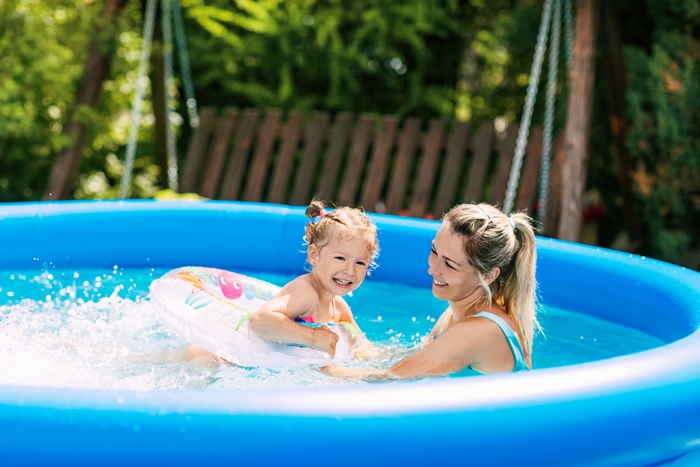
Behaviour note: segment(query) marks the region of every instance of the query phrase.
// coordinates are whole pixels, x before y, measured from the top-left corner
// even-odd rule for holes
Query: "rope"
[[[514,158],[509,177],[504,204],[503,212],[508,214],[512,211],[516,192],[520,176],[520,172],[528,138],[531,119],[537,92],[547,39],[551,14],[552,0],[546,0],[538,34],[536,49],[529,80],[523,114],[517,138]]]
[[[566,52],[567,68],[570,75],[572,65],[573,43],[573,37],[574,33],[572,17],[572,4],[571,0],[565,0],[564,17],[565,15],[565,30]]]
[[[551,32],[551,46],[549,58],[548,83],[547,88],[545,117],[540,183],[538,217],[543,226],[546,218],[549,178],[550,173],[554,117],[554,110],[556,98],[557,76],[559,52],[559,44],[561,32],[561,0],[555,0],[554,19]]]
[[[199,124],[199,119],[196,99],[195,98],[190,66],[185,38],[182,14],[179,0],[173,0],[173,13],[177,46],[179,53],[179,59],[185,93],[188,116],[191,128],[196,128]]]
[[[127,147],[124,167],[119,194],[119,198],[126,198],[130,186],[137,139],[143,103],[146,80],[146,75],[149,59],[153,34],[155,11],[157,5],[156,0],[148,0],[147,2],[143,33],[143,44],[141,54],[141,59],[137,76],[137,85],[132,104],[131,125]]]
[[[164,85],[165,89],[164,95],[165,99],[166,141],[167,163],[168,167],[167,174],[169,188],[174,192],[178,192],[178,173],[177,152],[174,125],[171,117],[174,112],[170,92],[173,82],[173,61],[172,52],[173,46],[171,28],[171,10],[170,8],[171,0],[162,0],[162,22],[163,44],[164,71],[165,81]]]

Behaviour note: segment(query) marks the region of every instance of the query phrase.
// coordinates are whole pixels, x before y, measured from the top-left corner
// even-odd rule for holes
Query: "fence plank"
[[[243,113],[240,124],[236,132],[236,138],[225,174],[224,180],[220,193],[220,199],[229,200],[237,199],[239,193],[242,180],[245,173],[249,152],[258,122],[260,112],[256,109],[246,109]]]
[[[455,196],[461,176],[463,162],[470,134],[470,122],[455,122],[447,141],[447,154],[442,168],[438,191],[434,205],[433,214],[434,218],[439,218],[451,208],[455,200]]]
[[[210,198],[217,198],[217,184],[221,181],[218,197],[222,199],[241,199],[305,205],[313,195],[345,205],[362,204],[367,210],[403,214],[405,206],[409,216],[424,217],[429,209],[435,218],[440,218],[456,201],[481,202],[495,142],[498,158],[489,195],[489,203],[502,204],[518,127],[511,124],[504,139],[495,141],[493,124],[484,122],[473,136],[469,122],[455,122],[447,135],[445,122],[432,119],[428,132],[422,134],[420,119],[408,118],[400,129],[397,115],[383,115],[379,129],[374,129],[375,115],[363,114],[353,131],[353,115],[346,112],[337,115],[331,126],[328,112],[318,112],[313,115],[308,127],[304,130],[304,114],[293,110],[283,126],[280,110],[269,109],[260,123],[260,110],[225,108],[219,118],[213,108],[203,108],[201,124],[192,136],[181,176],[182,191],[195,191],[199,182],[198,193]],[[542,139],[541,127],[532,127],[514,208],[521,210],[535,208]],[[560,207],[562,142],[560,133],[555,143],[545,235],[555,235]],[[472,150],[468,173],[464,163],[467,146]],[[456,198],[465,174],[468,180],[460,197]],[[295,167],[300,143],[304,145],[299,164]],[[288,184],[292,184],[291,197],[287,200]],[[279,151],[275,154],[277,142],[281,137]],[[371,145],[371,159],[365,163]],[[386,207],[379,204],[385,196]],[[415,161],[418,151],[421,155],[419,161]],[[446,152],[443,160],[443,145]]]
[[[330,133],[329,146],[324,165],[320,186],[317,193],[318,197],[324,200],[329,200],[334,199],[339,171],[346,148],[346,143],[350,134],[352,123],[352,115],[348,112],[342,112],[337,115],[333,126]]]
[[[219,118],[214,141],[208,161],[204,169],[204,174],[198,192],[203,196],[209,198],[215,198],[228,153],[231,136],[235,127],[238,115],[238,109],[234,108],[225,108]]]
[[[480,127],[474,139],[473,137],[471,148],[473,153],[473,157],[470,166],[467,184],[462,199],[464,203],[478,202],[482,201],[482,194],[492,148],[492,144],[494,133],[494,128],[492,122],[484,122]]]
[[[289,184],[289,180],[294,168],[294,161],[296,153],[303,130],[304,116],[302,112],[298,111],[291,111],[288,116],[287,122],[282,131],[282,137],[280,149],[272,178],[272,184],[267,199],[268,202],[277,203],[285,203],[287,196],[287,191]]]
[[[408,215],[412,217],[422,217],[426,214],[430,197],[432,193],[435,176],[443,143],[445,128],[445,121],[441,119],[432,119],[430,125],[428,132],[423,139],[422,146],[422,156],[409,210]]]
[[[296,178],[292,193],[291,204],[296,205],[307,205],[311,199],[310,194],[316,171],[317,163],[326,135],[330,115],[326,112],[316,112],[313,116],[310,124],[306,132],[304,150],[301,163],[297,172]]]
[[[209,143],[209,139],[213,131],[217,121],[216,109],[205,107],[200,111],[200,123],[191,138],[179,183],[180,191],[184,193],[196,191],[202,167],[204,163]]]
[[[526,150],[526,155],[522,170],[517,194],[514,206],[516,210],[527,210],[532,218],[537,214],[533,210],[537,192],[540,165],[542,153],[543,133],[542,127],[533,127],[530,132],[528,143]]]
[[[244,195],[242,199],[248,201],[257,202],[262,201],[264,188],[267,180],[269,164],[274,146],[277,139],[278,129],[280,125],[281,113],[280,109],[268,109],[257,133],[257,143],[253,157],[247,174]]]
[[[398,117],[395,115],[385,115],[382,120],[381,126],[379,131],[375,136],[369,168],[360,204],[368,211],[377,211],[377,204],[380,199],[387,176],[387,172],[392,150],[395,145],[396,136],[398,129]]]
[[[399,138],[397,154],[392,171],[386,205],[387,212],[391,214],[398,214],[403,207],[413,161],[415,154],[418,141],[421,136],[421,123],[419,119],[415,118],[409,118],[405,122]]]
[[[375,120],[375,116],[371,114],[362,114],[353,133],[349,157],[345,167],[338,200],[339,205],[354,205],[356,202],[358,189],[366,157],[373,134],[373,129]]]
[[[502,207],[505,199],[505,194],[510,174],[512,163],[517,140],[519,125],[512,124],[507,127],[505,138],[503,140],[497,141],[498,161],[489,198],[489,203],[493,205],[497,205]]]

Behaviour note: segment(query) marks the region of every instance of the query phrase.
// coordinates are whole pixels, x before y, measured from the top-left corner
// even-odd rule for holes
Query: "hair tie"
[[[489,221],[492,221],[491,217],[481,206],[477,204],[478,205],[474,205],[487,216]]]
[[[319,216],[322,220],[325,217],[326,213],[325,209],[322,208],[319,213]]]
[[[510,217],[509,218],[510,224],[513,231],[517,230],[516,229],[516,225],[514,220]]]

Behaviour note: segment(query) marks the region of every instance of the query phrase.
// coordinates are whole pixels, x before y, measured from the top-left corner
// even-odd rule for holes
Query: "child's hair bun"
[[[306,210],[306,216],[310,218],[314,218],[319,216],[325,207],[324,203],[318,199],[314,198],[309,205]]]

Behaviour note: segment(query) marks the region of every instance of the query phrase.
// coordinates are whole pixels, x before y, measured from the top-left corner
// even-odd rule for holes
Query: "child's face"
[[[309,262],[313,267],[312,272],[319,286],[334,295],[344,295],[356,289],[363,281],[366,275],[371,258],[370,252],[362,238],[354,237],[339,240],[334,238],[320,250],[315,244],[310,245],[308,250]]]

